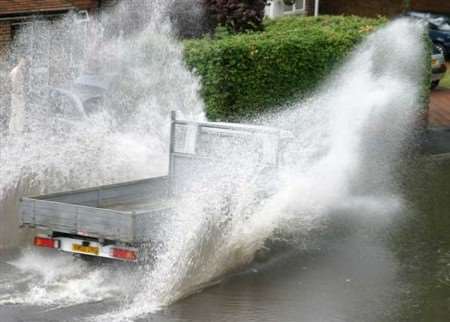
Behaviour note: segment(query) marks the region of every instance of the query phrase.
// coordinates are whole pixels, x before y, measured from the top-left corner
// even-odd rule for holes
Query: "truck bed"
[[[22,198],[20,205],[20,216],[22,225],[43,229],[48,231],[93,237],[101,239],[133,243],[156,239],[161,226],[170,217],[171,211],[170,206],[173,202],[169,197],[169,178],[165,176],[130,182],[62,193]]]
[[[174,212],[171,207],[176,201],[173,196],[181,196],[192,193],[190,180],[194,174],[208,173],[209,169],[221,168],[231,152],[249,163],[266,168],[276,168],[281,159],[281,149],[293,136],[285,131],[265,127],[237,124],[186,121],[176,120],[176,113],[171,112],[170,141],[168,176],[158,177],[142,180],[55,194],[22,198],[19,208],[22,225],[39,228],[51,233],[62,233],[72,235],[89,237],[131,244],[146,241],[158,242],[164,235],[166,222],[171,219]],[[233,150],[228,149],[232,144]]]

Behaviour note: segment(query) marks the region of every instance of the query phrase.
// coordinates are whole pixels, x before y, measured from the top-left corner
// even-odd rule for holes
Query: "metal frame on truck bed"
[[[210,165],[219,166],[225,157],[218,147],[229,141],[252,142],[252,149],[245,145],[246,152],[252,154],[253,161],[268,167],[277,167],[279,162],[280,148],[284,140],[289,137],[284,131],[265,127],[225,123],[178,121],[172,111],[171,118],[170,153],[168,175],[141,180],[34,197],[22,197],[19,207],[21,226],[39,229],[43,233],[35,236],[34,245],[42,247],[53,248],[68,252],[131,261],[139,261],[139,245],[156,241],[161,228],[170,218],[173,213],[172,206],[178,196],[189,192],[189,174],[200,170],[205,161]]]

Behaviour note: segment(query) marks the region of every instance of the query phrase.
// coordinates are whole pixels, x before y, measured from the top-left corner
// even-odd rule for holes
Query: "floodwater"
[[[428,158],[406,166],[407,170],[402,174],[404,194],[407,206],[398,214],[383,222],[370,216],[362,216],[357,221],[355,216],[344,212],[316,232],[312,232],[298,244],[261,259],[239,274],[227,278],[218,284],[186,298],[164,309],[140,318],[139,321],[248,321],[325,321],[420,321],[447,322],[450,314],[450,161],[432,161]],[[110,297],[79,304],[57,306],[4,303],[0,305],[0,321],[75,321],[95,319],[100,314],[111,312],[118,308],[124,299],[111,293]],[[10,250],[0,256],[0,299],[16,291],[12,288],[27,288],[32,279],[14,265],[15,252]],[[123,275],[127,274],[127,268],[119,271]],[[52,256],[42,253],[35,256]],[[116,277],[122,281],[126,276]]]

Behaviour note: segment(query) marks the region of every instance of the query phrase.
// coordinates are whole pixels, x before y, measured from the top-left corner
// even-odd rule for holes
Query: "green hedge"
[[[321,16],[317,18],[311,17],[288,17],[266,22],[264,31],[246,34],[222,36],[211,39],[190,40],[185,43],[185,58],[187,65],[202,77],[202,94],[207,106],[208,117],[213,120],[231,120],[250,116],[254,114],[285,103],[296,97],[305,95],[317,85],[330,71],[337,62],[343,59],[355,45],[363,39],[365,35],[386,21],[384,18],[373,19],[350,16]]]

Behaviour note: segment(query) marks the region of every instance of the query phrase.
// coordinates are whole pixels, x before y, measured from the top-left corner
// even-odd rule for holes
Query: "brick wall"
[[[320,0],[320,14],[331,14],[335,15],[344,14],[349,15],[372,16],[382,15],[389,16],[393,16],[402,12],[404,1],[402,0],[351,0],[353,1],[345,0]]]
[[[9,43],[11,36],[11,27],[9,23],[5,22],[6,23],[0,23],[0,47],[4,46],[5,44]]]
[[[438,13],[445,13],[450,14],[450,1],[448,0],[412,0],[411,5],[413,10],[422,11],[428,11]]]
[[[86,9],[91,9],[96,7],[98,2],[97,0],[0,0],[0,15],[20,13],[30,13],[50,11],[67,10],[71,8]]]
[[[403,12],[406,8],[404,0],[324,0],[320,0],[320,10],[321,14],[339,14],[367,16],[373,17],[378,15],[393,16],[398,15]],[[446,13],[450,14],[450,0],[411,0],[411,6],[410,10],[423,11],[427,11],[439,13]]]
[[[11,38],[11,27],[9,23],[5,22],[6,23],[0,23],[0,60],[4,58],[10,42]]]

